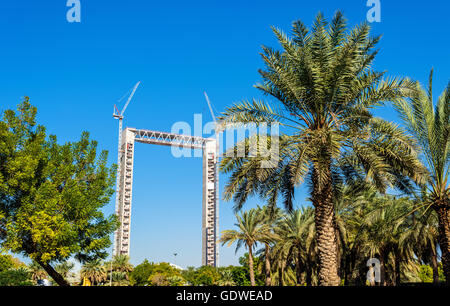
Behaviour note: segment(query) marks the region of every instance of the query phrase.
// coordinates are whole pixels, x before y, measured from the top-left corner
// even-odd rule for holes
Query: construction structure
[[[116,197],[116,213],[120,222],[120,226],[114,235],[114,244],[113,255],[129,255],[130,251],[130,238],[132,203],[133,173],[134,159],[134,148],[136,142],[150,144],[180,147],[194,149],[201,149],[203,152],[203,162],[202,207],[202,265],[218,267],[218,247],[217,247],[219,195],[218,172],[218,158],[219,148],[217,140],[213,138],[207,138],[132,128],[127,127],[122,131],[122,124],[123,114],[139,83],[134,88],[124,108],[120,114],[116,107],[114,117],[119,119],[119,130],[118,165]]]

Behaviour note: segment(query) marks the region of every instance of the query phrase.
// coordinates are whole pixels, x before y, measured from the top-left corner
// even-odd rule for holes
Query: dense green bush
[[[174,286],[183,285],[185,281],[182,276],[180,270],[172,266],[168,263],[159,263],[157,264],[148,262],[146,259],[144,262],[136,266],[130,274],[130,284],[134,286]]]
[[[221,276],[217,269],[213,267],[209,266],[203,266],[196,269],[192,267],[187,267],[189,268],[181,273],[183,273],[183,277],[187,280],[189,284],[196,286],[215,286],[219,285],[219,281]]]
[[[423,283],[432,283],[433,281],[433,271],[430,265],[422,265],[420,266],[419,277]],[[440,282],[445,282],[445,277],[443,273],[442,264],[443,263],[439,263],[438,269],[439,279]]]
[[[33,286],[31,279],[30,273],[24,269],[22,268],[18,268],[20,269],[12,269],[0,272],[0,287],[3,286]]]
[[[0,255],[0,272],[2,272],[13,268],[14,267],[14,263],[11,256],[9,255]]]

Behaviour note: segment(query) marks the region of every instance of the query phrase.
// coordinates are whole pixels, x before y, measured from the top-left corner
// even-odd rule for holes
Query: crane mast
[[[137,82],[133,88],[122,110],[120,113],[118,109],[115,105],[114,108],[113,117],[119,120],[118,143],[118,160],[117,167],[116,190],[115,211],[116,217],[117,215],[122,225],[123,219],[123,215],[120,210],[121,205],[120,204],[120,184],[122,156],[123,151],[122,146],[122,142],[123,120],[125,111],[134,95],[137,89],[141,82]],[[119,248],[121,247],[119,246],[121,239],[120,234],[120,230],[116,230],[114,234],[114,240],[113,255],[119,255],[120,253]]]

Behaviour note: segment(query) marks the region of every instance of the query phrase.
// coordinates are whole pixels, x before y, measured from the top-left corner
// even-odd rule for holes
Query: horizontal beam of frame
[[[205,143],[211,140],[211,139],[201,137],[184,135],[177,134],[157,131],[146,130],[129,128],[135,135],[135,140],[136,142],[152,144],[170,146],[183,147],[195,149],[202,149]]]

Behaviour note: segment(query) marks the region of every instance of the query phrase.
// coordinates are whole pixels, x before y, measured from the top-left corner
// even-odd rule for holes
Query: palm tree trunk
[[[59,286],[70,286],[70,285],[54,268],[50,265],[41,261],[37,261],[37,262],[47,273]]]
[[[321,175],[321,177],[326,177],[325,182],[319,183],[319,176],[316,167],[313,168],[312,183],[313,181],[312,201],[315,208],[315,220],[317,244],[318,248],[319,270],[319,285],[324,286],[335,286],[339,285],[339,279],[337,265],[337,239],[335,231],[333,196],[333,192],[330,163],[326,168],[327,173]]]
[[[435,208],[437,213],[439,225],[438,224],[439,234],[439,243],[442,254],[441,257],[442,258],[443,270],[446,280],[447,285],[450,285],[450,208],[445,205],[440,205]]]
[[[265,244],[265,284],[266,286],[270,286],[272,285],[271,276],[271,266],[270,262],[269,245],[267,244]]]
[[[312,267],[307,267],[306,272],[306,285],[308,286],[312,286]]]
[[[386,286],[386,275],[385,258],[384,254],[381,253],[380,256],[380,286]]]
[[[284,273],[284,263],[283,261],[280,265],[279,269],[278,269],[279,285],[280,286],[284,286],[284,281],[283,277]]]
[[[249,268],[250,280],[251,286],[255,286],[254,268],[253,259],[252,249],[252,245],[250,245],[248,246],[249,250]]]
[[[296,263],[296,273],[297,283],[298,285],[302,285],[303,281],[302,276],[303,268],[302,270],[301,257],[300,249],[299,248]]]
[[[439,275],[438,262],[436,250],[435,249],[430,252],[432,252],[431,257],[431,263],[433,274],[433,282],[435,285],[439,283]]]
[[[395,254],[394,265],[396,266],[394,267],[395,271],[394,286],[399,286],[400,284],[400,279],[401,275],[400,268],[400,256],[397,254]]]
[[[351,264],[350,254],[346,254],[345,256],[344,265],[344,285],[347,286],[349,285],[349,280],[351,268],[350,266]]]

